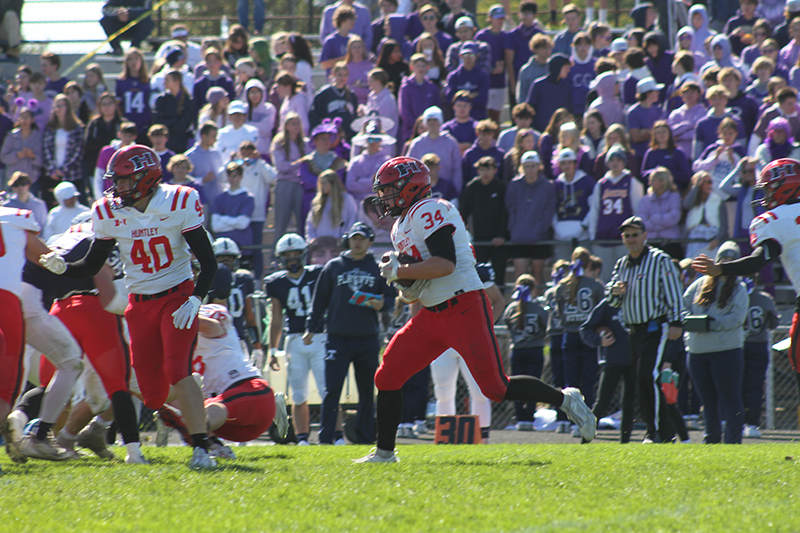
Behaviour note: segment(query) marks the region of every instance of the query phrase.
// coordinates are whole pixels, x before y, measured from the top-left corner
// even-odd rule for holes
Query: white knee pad
[[[447,415],[454,415],[456,412],[455,399],[457,378],[458,374],[458,361],[460,357],[456,351],[451,348],[447,350],[435,360],[430,365],[432,379],[434,386],[434,392],[436,400],[436,413],[438,416]]]
[[[313,373],[320,397],[324,396],[325,383],[324,363],[326,335],[316,335],[311,345],[306,346],[303,342],[301,336],[297,334],[291,334],[286,343],[288,381],[292,396],[292,400],[295,405],[307,402],[310,393],[309,386],[309,372]]]
[[[463,358],[459,357],[459,365],[463,376],[469,389],[470,399],[471,414],[478,415],[481,427],[490,427],[492,418],[491,403],[481,391],[479,386],[472,375]]]

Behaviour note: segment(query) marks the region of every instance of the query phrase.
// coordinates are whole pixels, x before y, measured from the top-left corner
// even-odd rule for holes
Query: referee
[[[620,228],[624,244],[629,253],[617,260],[610,280],[606,287],[606,296],[611,307],[622,307],[622,316],[629,329],[630,354],[631,362],[635,369],[640,412],[647,426],[647,433],[643,442],[671,442],[674,437],[674,429],[670,421],[666,403],[658,382],[666,340],[678,339],[682,334],[681,316],[682,308],[682,288],[670,256],[660,250],[646,245],[647,234],[641,217],[633,216],[624,221]]]

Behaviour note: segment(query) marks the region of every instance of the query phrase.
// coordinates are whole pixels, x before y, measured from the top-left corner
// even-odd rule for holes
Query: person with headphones
[[[374,376],[378,366],[380,326],[377,313],[385,306],[391,307],[396,294],[380,275],[380,270],[370,248],[374,240],[373,229],[361,222],[356,222],[343,237],[344,252],[324,265],[320,273],[314,293],[312,309],[307,321],[303,342],[310,346],[315,335],[323,331],[327,321],[327,335],[325,369],[326,392],[323,401],[319,440],[320,444],[333,444],[338,407],[343,385],[351,362],[354,367],[359,399],[354,435],[356,444],[372,444],[375,439],[374,392]]]

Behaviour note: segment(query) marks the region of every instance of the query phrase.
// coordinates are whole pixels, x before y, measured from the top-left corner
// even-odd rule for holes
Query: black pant
[[[359,403],[357,415],[356,431],[362,441],[355,444],[371,444],[375,438],[374,385],[374,376],[378,366],[379,341],[377,335],[362,337],[340,337],[329,334],[326,346],[325,373],[326,390],[323,401],[319,437],[319,443],[332,444],[341,392],[351,363],[354,367],[356,384],[359,395]]]
[[[494,271],[496,284],[502,289],[505,282],[505,273],[508,257],[508,251],[506,247],[502,246],[474,246],[477,263],[490,262]]]
[[[430,380],[431,378],[430,367],[428,365],[422,370],[414,375],[402,386],[404,410],[401,423],[412,423],[426,419]]]
[[[620,443],[626,443],[630,441],[633,425],[636,394],[636,377],[634,365],[620,365],[607,363],[602,366],[599,381],[597,399],[592,410],[598,420],[607,415],[619,381],[623,379],[622,412],[622,418],[620,430]]]
[[[121,40],[130,40],[132,47],[140,47],[142,41],[146,40],[154,28],[154,24],[151,17],[146,17],[136,25],[126,31],[115,39],[110,42],[112,48],[117,49],[121,48]],[[123,23],[115,16],[105,16],[99,21],[107,36],[110,36],[124,27],[130,21]]]
[[[527,375],[541,378],[544,361],[543,350],[543,346],[534,346],[536,347],[518,348],[513,348],[511,355],[511,375]],[[514,401],[515,407],[516,418],[518,422],[533,422],[536,409],[536,402],[532,402]]]
[[[759,426],[761,421],[761,416],[764,392],[764,383],[769,360],[769,351],[768,344],[763,342],[744,342],[744,368],[742,388],[742,396],[745,412],[745,424]]]
[[[661,337],[666,334],[667,324],[654,322],[654,328],[632,329],[629,338],[631,362],[636,371],[637,391],[640,414],[647,427],[647,436],[655,440],[657,436],[663,442],[671,442],[674,437],[674,429],[669,414],[666,401],[658,382],[658,375],[660,371],[665,343],[661,343]]]

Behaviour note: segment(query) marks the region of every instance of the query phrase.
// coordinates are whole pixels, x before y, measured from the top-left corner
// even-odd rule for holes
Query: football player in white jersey
[[[31,211],[0,206],[0,285],[0,425],[5,426],[6,420],[12,406],[21,392],[23,369],[22,363],[25,346],[25,329],[21,302],[22,284],[22,270],[26,260],[37,261],[40,254],[49,253],[49,248],[36,236],[41,229]],[[50,446],[56,447],[47,439]]]
[[[165,403],[171,385],[175,386],[192,439],[193,453],[189,466],[193,468],[215,468],[217,462],[209,455],[202,392],[191,376],[191,358],[199,327],[195,318],[218,268],[209,237],[202,226],[203,210],[197,191],[189,187],[161,184],[161,167],[158,155],[145,145],[130,145],[117,151],[109,162],[106,175],[114,184],[92,207],[92,219],[95,236],[87,255],[77,262],[67,263],[55,253],[44,255],[39,261],[51,271],[74,278],[92,277],[101,269],[117,242],[124,262],[129,299],[125,314],[130,333],[132,358],[145,404],[154,411]],[[192,280],[191,256],[193,252],[202,267],[196,285]]]
[[[398,157],[386,162],[376,173],[373,190],[378,194],[374,204],[381,217],[398,217],[390,233],[396,251],[385,254],[381,263],[381,275],[390,282],[398,280],[424,280],[420,286],[415,282],[410,290],[398,285],[403,301],[418,299],[424,308],[396,333],[385,350],[382,363],[375,375],[375,384],[378,389],[377,406],[378,448],[356,462],[399,462],[394,450],[396,433],[403,411],[402,385],[410,377],[426,366],[448,348],[453,348],[463,357],[485,396],[496,403],[503,400],[540,401],[560,406],[580,429],[587,442],[596,434],[596,420],[577,389],[558,390],[531,376],[508,377],[503,370],[500,351],[494,333],[492,311],[475,268],[475,261],[463,220],[454,206],[445,200],[430,198],[430,170],[421,162],[411,157]],[[400,262],[399,253],[411,255],[417,262]]]
[[[782,265],[798,296],[790,330],[791,345],[788,354],[800,391],[800,161],[786,158],[776,160],[770,163],[762,170],[754,189],[764,191],[764,196],[761,202],[766,211],[753,219],[750,225],[750,243],[753,248],[751,255],[737,260],[718,264],[712,259],[704,255],[695,258],[691,266],[700,273],[712,276],[724,275],[729,276],[740,276],[754,274],[760,271],[772,260],[779,257]]]

